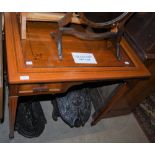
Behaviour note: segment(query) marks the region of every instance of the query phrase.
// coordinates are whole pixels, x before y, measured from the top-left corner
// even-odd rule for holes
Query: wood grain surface
[[[6,43],[7,53],[8,75],[9,83],[13,84],[22,83],[54,82],[71,81],[82,81],[103,80],[118,79],[133,78],[146,77],[150,75],[148,71],[138,58],[134,53],[134,52],[127,42],[123,39],[121,43],[123,59],[120,61],[117,60],[115,56],[115,50],[113,46],[106,46],[106,41],[86,41],[80,40],[71,36],[63,36],[63,51],[64,57],[62,61],[58,59],[57,50],[55,42],[50,36],[50,32],[56,31],[57,25],[52,23],[38,22],[32,22],[28,24],[28,30],[27,39],[24,41],[20,39],[20,32],[19,25],[16,13],[5,13],[5,25]],[[79,64],[75,64],[71,55],[71,52],[84,52],[93,53],[96,59],[97,64],[89,65]],[[20,80],[20,76],[27,76],[30,78],[27,80]],[[32,61],[33,65],[26,65],[26,61]],[[125,61],[129,62],[129,65],[125,65]]]

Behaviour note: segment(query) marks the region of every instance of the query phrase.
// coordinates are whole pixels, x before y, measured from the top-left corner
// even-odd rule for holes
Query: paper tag
[[[20,80],[29,80],[29,76],[20,76]]]
[[[32,65],[33,64],[32,61],[26,61],[26,65]]]
[[[91,53],[84,53],[72,52],[72,56],[74,60],[75,63],[90,64],[97,64],[96,60],[93,54]]]
[[[123,62],[127,65],[131,64],[127,61]]]

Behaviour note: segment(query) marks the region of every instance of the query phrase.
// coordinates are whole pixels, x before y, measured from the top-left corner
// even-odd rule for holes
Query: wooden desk
[[[17,101],[19,96],[33,95],[44,94],[52,94],[65,92],[68,88],[74,85],[78,85],[87,82],[91,82],[101,80],[113,80],[120,79],[139,78],[151,76],[149,72],[134,53],[134,52],[126,41],[123,39],[121,43],[121,49],[123,57],[121,61],[118,61],[115,56],[115,49],[111,44],[107,46],[106,41],[85,41],[69,36],[63,36],[63,60],[58,60],[57,50],[55,42],[50,36],[50,32],[56,31],[57,25],[53,23],[39,22],[28,22],[27,27],[27,40],[20,40],[19,25],[16,13],[5,13],[5,29],[7,56],[8,77],[9,89],[9,107],[10,129],[10,138],[14,137],[14,127],[16,115]],[[72,57],[71,52],[89,52],[94,54],[97,64],[76,64]],[[127,91],[125,84],[119,91],[120,97]],[[125,64],[126,61],[129,64]]]

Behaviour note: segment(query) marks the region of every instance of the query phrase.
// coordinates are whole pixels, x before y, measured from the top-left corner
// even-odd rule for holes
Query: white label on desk
[[[123,62],[127,65],[131,64],[127,61]]]
[[[93,54],[91,53],[84,53],[72,52],[72,56],[73,58],[75,63],[88,64],[97,64],[96,60]]]
[[[20,76],[20,80],[29,80],[29,76]]]
[[[26,65],[32,65],[33,64],[32,61],[26,61]]]

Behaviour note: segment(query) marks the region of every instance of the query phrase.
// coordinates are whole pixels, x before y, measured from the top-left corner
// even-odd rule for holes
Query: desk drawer
[[[33,94],[31,95],[35,94],[33,95],[37,94],[41,94],[54,93],[61,92],[63,90],[63,86],[62,83],[54,83],[50,84],[29,84],[19,85],[18,88],[18,93],[21,95],[26,95]]]
[[[49,94],[62,93],[66,91],[67,91],[68,88],[74,85],[82,84],[80,83],[82,82],[63,82],[61,83],[53,83],[37,84],[24,84],[18,85],[18,93],[19,97],[21,95],[30,95],[45,94]]]

